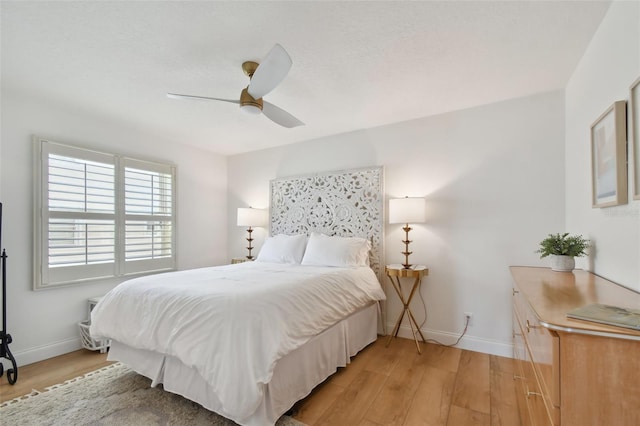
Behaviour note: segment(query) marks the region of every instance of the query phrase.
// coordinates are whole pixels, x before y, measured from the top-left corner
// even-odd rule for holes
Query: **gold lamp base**
[[[253,230],[250,226],[247,230],[248,234],[248,238],[245,239],[249,242],[248,246],[246,247],[248,250],[248,255],[245,257],[249,260],[251,260],[253,259],[252,252],[253,247],[252,246],[252,240],[253,242],[252,234]]]
[[[409,231],[412,230],[408,223],[402,228],[405,232],[405,239],[402,241],[405,245],[405,251],[401,253],[405,255],[405,263],[402,264],[405,270],[406,269],[410,269],[412,265],[409,262],[409,255],[413,253],[409,250],[409,244],[413,241],[409,240]]]

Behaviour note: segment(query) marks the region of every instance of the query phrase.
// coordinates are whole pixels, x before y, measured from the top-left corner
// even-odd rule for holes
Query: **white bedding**
[[[223,409],[234,418],[242,419],[254,412],[262,400],[263,385],[269,382],[277,361],[344,317],[375,300],[383,300],[385,296],[371,268],[333,268],[251,262],[241,264],[176,272],[138,278],[122,283],[107,294],[92,312],[91,334],[95,338],[110,338],[130,346],[170,355],[198,372],[220,397]]]

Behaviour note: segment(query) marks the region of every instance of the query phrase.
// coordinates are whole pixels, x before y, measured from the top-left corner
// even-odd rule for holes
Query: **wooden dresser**
[[[513,279],[513,342],[516,367],[514,377],[518,394],[518,404],[523,423],[534,425],[593,426],[608,425],[622,426],[640,425],[640,331],[566,318],[566,313],[576,307],[597,303],[640,309],[640,294],[585,271],[555,272],[547,268],[523,267],[512,266],[511,271]]]

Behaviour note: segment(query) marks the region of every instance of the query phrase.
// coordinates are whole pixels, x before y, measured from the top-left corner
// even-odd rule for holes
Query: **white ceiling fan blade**
[[[248,89],[249,94],[255,99],[261,98],[275,88],[284,78],[288,73],[292,65],[292,61],[289,55],[280,44],[276,44],[270,51],[264,59],[258,66],[251,79]]]
[[[233,100],[217,98],[191,95],[179,94],[171,93],[167,93],[167,97],[175,99],[187,99],[206,100],[210,100],[227,102],[237,104],[239,104],[239,100]]]
[[[304,125],[304,123],[299,120],[295,117],[289,113],[274,105],[268,102],[263,101],[263,107],[262,111],[265,116],[274,122],[282,126],[287,128],[291,128]]]

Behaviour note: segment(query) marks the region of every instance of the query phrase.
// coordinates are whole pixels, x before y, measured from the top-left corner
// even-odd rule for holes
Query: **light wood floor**
[[[386,338],[379,339],[359,353],[346,368],[341,369],[313,391],[311,395],[295,406],[295,418],[310,426],[321,425],[357,425],[364,426],[387,425],[439,425],[448,426],[493,425],[517,426],[521,424],[518,414],[512,363],[512,359],[431,344],[422,345],[422,354],[417,353],[414,341],[400,338],[392,340],[390,346],[385,348]]]
[[[39,362],[23,366],[18,366],[18,379],[14,385],[10,385],[7,380],[6,372],[0,379],[0,403],[30,393],[33,389],[42,392],[45,388],[85,374],[111,364],[111,362],[106,361],[106,354],[102,354],[83,349],[77,351]]]
[[[511,359],[430,344],[423,345],[423,354],[418,354],[413,341],[399,338],[392,341],[389,347],[385,347],[386,338],[381,338],[358,354],[347,367],[339,370],[294,407],[294,417],[310,426],[321,425],[356,425],[365,426],[388,425],[439,425],[448,426],[493,425],[517,426],[521,424],[518,414]],[[0,402],[28,393],[33,389],[42,391],[46,387],[83,374],[109,364],[104,354],[82,350],[19,368],[18,382],[12,386],[7,383],[6,374],[0,380]]]

